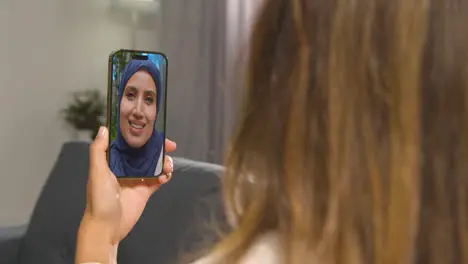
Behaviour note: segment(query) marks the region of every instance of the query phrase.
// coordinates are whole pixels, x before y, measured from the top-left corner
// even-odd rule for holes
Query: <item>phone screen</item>
[[[165,144],[167,77],[167,57],[161,53],[145,51],[125,50],[120,50],[111,54],[109,60],[109,77],[107,119],[109,134],[108,162],[111,170],[117,178],[150,178],[162,175],[164,163]]]

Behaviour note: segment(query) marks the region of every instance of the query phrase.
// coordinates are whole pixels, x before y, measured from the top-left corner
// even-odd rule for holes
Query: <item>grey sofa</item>
[[[174,171],[172,180],[152,196],[140,220],[130,234],[120,245],[118,259],[118,264],[135,263],[142,264],[179,263],[186,252],[196,251],[203,245],[212,243],[217,239],[210,224],[218,223],[217,227],[226,228],[220,195],[220,176],[223,170],[220,166],[174,157]],[[13,227],[0,227],[0,264],[57,264],[74,263],[74,255],[77,231],[85,205],[85,194],[88,165],[88,155],[89,143],[72,142],[64,145],[38,200],[28,225]]]

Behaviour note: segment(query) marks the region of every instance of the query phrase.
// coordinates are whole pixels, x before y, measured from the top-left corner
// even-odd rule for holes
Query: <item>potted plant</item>
[[[89,89],[87,90],[74,92],[72,96],[72,102],[67,107],[62,110],[64,115],[64,120],[75,129],[77,135],[77,139],[84,140],[93,139],[97,133],[98,129],[103,123],[103,119],[106,110],[105,99],[99,90],[93,89]]]

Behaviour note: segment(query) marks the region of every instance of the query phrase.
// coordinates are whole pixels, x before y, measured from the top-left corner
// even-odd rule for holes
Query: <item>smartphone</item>
[[[162,175],[164,164],[165,144],[166,116],[167,81],[167,70],[168,62],[167,58],[163,53],[151,51],[131,50],[122,49],[112,53],[109,57],[108,68],[107,125],[109,132],[109,144],[107,155],[109,167],[115,176],[120,179],[131,178],[153,178]]]

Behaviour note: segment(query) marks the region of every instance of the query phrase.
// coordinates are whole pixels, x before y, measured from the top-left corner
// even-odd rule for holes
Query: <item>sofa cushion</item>
[[[27,227],[26,225],[19,225],[21,226],[1,227],[0,230],[0,263],[11,264],[15,264],[18,262],[20,245],[21,245],[21,241],[26,231]]]
[[[183,159],[174,158],[174,171],[172,180],[152,196],[142,217],[134,229],[122,243],[119,249],[119,264],[134,263],[145,264],[170,263],[177,260],[181,251],[190,250],[197,245],[200,239],[207,237],[200,227],[199,223],[205,223],[208,216],[216,218],[216,222],[223,222],[224,218],[219,191],[219,177],[222,172],[222,167]],[[20,264],[37,264],[74,263],[74,256],[77,231],[85,206],[86,185],[89,161],[89,143],[66,143],[62,149],[51,173],[41,193],[31,218],[28,230],[22,242],[20,250]]]
[[[71,142],[63,145],[55,164],[42,190],[31,217],[29,227],[21,245],[20,254],[20,263],[25,264],[40,263],[73,263],[76,240],[76,234],[85,206],[85,194],[89,160],[89,143],[79,142]]]

